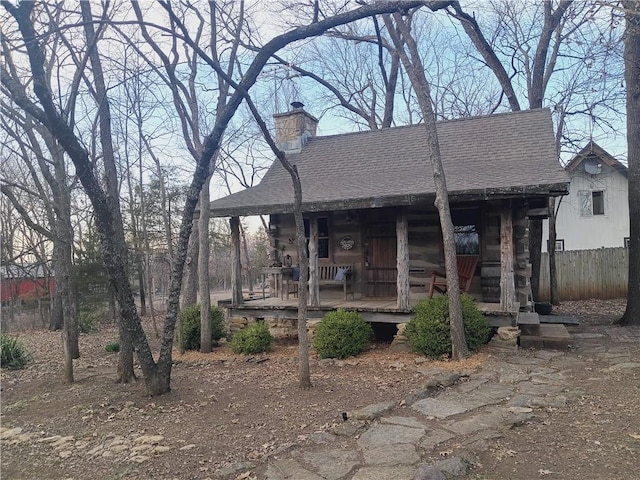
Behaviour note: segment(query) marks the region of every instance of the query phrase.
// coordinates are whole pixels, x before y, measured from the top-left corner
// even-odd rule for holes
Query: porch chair
[[[458,255],[456,258],[460,289],[464,293],[468,293],[472,280],[474,276],[479,259],[479,255]],[[446,272],[441,270],[434,270],[432,273],[431,281],[428,293],[428,298],[432,298],[434,290],[442,294],[447,293],[447,287]]]

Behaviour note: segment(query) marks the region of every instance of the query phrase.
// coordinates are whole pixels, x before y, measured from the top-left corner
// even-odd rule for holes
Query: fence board
[[[592,298],[606,299],[626,297],[628,285],[628,249],[620,247],[618,248],[605,248],[589,250],[579,250],[556,252],[556,260],[558,283],[558,295],[560,301],[569,300],[580,300]],[[550,290],[548,253],[544,252],[542,256],[539,294],[541,301],[550,301]]]

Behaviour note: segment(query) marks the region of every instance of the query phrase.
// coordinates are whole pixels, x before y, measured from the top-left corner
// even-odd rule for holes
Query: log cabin
[[[327,311],[338,307],[360,311],[369,322],[406,323],[413,304],[427,296],[433,271],[445,267],[439,215],[434,205],[435,193],[432,167],[427,154],[424,125],[416,125],[327,136],[316,136],[318,120],[297,103],[291,111],[275,115],[275,141],[299,171],[303,191],[302,205],[310,256],[311,301],[308,318],[320,317]],[[548,197],[567,194],[569,178],[557,160],[551,114],[548,108],[437,122],[437,129],[454,227],[457,254],[478,256],[467,288],[486,312],[508,316],[531,307],[527,219],[547,216]],[[230,217],[235,254],[232,300],[228,304],[231,316],[259,318],[296,318],[295,281],[291,281],[297,264],[292,183],[289,175],[276,159],[258,185],[209,203],[212,217]],[[271,279],[271,294],[247,301],[241,293],[238,217],[268,214],[272,265],[265,272]],[[322,278],[322,272],[333,271],[328,267],[348,267],[348,290],[344,279]]]

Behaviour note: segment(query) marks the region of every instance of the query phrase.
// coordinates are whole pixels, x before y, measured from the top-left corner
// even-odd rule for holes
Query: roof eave
[[[302,212],[308,212],[338,211],[353,209],[370,209],[397,206],[406,206],[422,204],[435,200],[435,193],[426,193],[422,194],[393,195],[377,197],[368,197],[328,201],[302,202]],[[534,196],[560,196],[568,194],[569,182],[557,182],[559,183],[517,186],[498,188],[473,189],[453,192],[449,194],[449,202],[472,201],[484,201],[492,199],[523,198]],[[213,217],[228,217],[293,213],[293,204],[289,203],[279,204],[243,206],[211,208],[209,214]]]

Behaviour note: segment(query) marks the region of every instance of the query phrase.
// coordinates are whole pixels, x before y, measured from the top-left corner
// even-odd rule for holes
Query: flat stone
[[[365,450],[381,446],[388,446],[396,444],[416,444],[425,433],[425,429],[421,428],[415,428],[398,425],[389,425],[381,424],[373,426],[362,434],[358,440],[359,447]]]
[[[472,391],[485,384],[489,381],[489,377],[482,377],[484,378],[479,378],[465,382],[461,383],[457,386],[456,386],[455,390],[461,393],[467,393]]]
[[[436,462],[433,466],[437,469],[445,474],[445,476],[454,476],[452,477],[462,476],[467,474],[469,470],[469,465],[462,459],[458,457],[450,457],[450,458]]]
[[[431,450],[440,444],[454,437],[454,434],[445,430],[439,429],[429,432],[422,440],[420,443],[420,447],[427,451]]]
[[[352,421],[350,420],[339,425],[332,430],[334,435],[349,437],[355,435],[358,431],[364,424],[363,422],[359,421]]]
[[[419,418],[413,417],[391,416],[387,416],[381,418],[380,422],[384,424],[400,425],[408,427],[425,429],[427,426],[418,419]]]
[[[325,444],[332,443],[336,441],[338,437],[332,433],[326,432],[315,432],[309,436],[309,440],[316,444]]]
[[[134,440],[134,443],[139,444],[155,444],[160,443],[163,439],[164,441],[164,436],[160,435],[142,435]]]
[[[445,474],[432,465],[421,465],[415,473],[413,480],[446,480]]]
[[[535,383],[524,382],[519,384],[517,388],[518,393],[535,396],[543,396],[551,394],[555,394],[561,391],[562,387],[558,385],[554,385]]]
[[[437,398],[425,398],[414,403],[411,408],[425,415],[437,418],[442,419],[466,412],[476,407],[470,404]]]
[[[417,453],[415,446],[410,444],[397,444],[393,445],[383,446],[366,449],[362,449],[366,465],[412,465],[417,463],[420,459]]]
[[[636,362],[623,362],[625,363],[620,363],[613,365],[607,369],[605,370],[613,372],[628,370],[640,368],[640,363]]]
[[[508,408],[508,412],[516,414],[528,413],[532,413],[533,409],[529,407],[524,407],[514,406]]]
[[[304,468],[297,462],[291,459],[283,459],[281,460],[276,460],[269,464],[265,476],[266,480],[289,480],[293,479],[300,480],[325,480],[318,475]]]
[[[415,468],[408,466],[373,466],[369,467],[363,467],[353,476],[351,480],[413,480],[414,478]]]
[[[314,471],[321,475],[324,478],[328,480],[337,480],[345,476],[353,469],[360,464],[358,452],[354,451],[339,449],[315,452],[304,452],[302,459],[304,463],[312,466]]]
[[[395,406],[395,402],[383,402],[379,403],[366,406],[351,413],[352,417],[358,420],[372,420],[379,417],[384,414],[390,410]]]
[[[252,462],[239,462],[217,469],[214,473],[214,478],[225,478],[231,475],[250,470],[256,467]]]
[[[503,425],[504,421],[504,410],[497,408],[493,408],[492,410],[485,411],[459,421],[450,423],[447,428],[459,434],[469,434],[488,429],[496,429]]]
[[[546,407],[561,408],[566,406],[567,398],[562,395],[541,396],[523,395],[517,395],[509,400],[508,404],[509,406],[524,407]]]
[[[529,374],[522,372],[506,372],[508,373],[501,374],[499,380],[500,383],[511,384],[519,383],[527,380],[531,377]]]
[[[197,447],[196,446],[195,444],[189,444],[184,446],[179,449],[181,451],[186,451],[190,450]]]
[[[594,339],[601,338],[605,336],[604,334],[592,333],[574,333],[573,336],[574,339]]]

